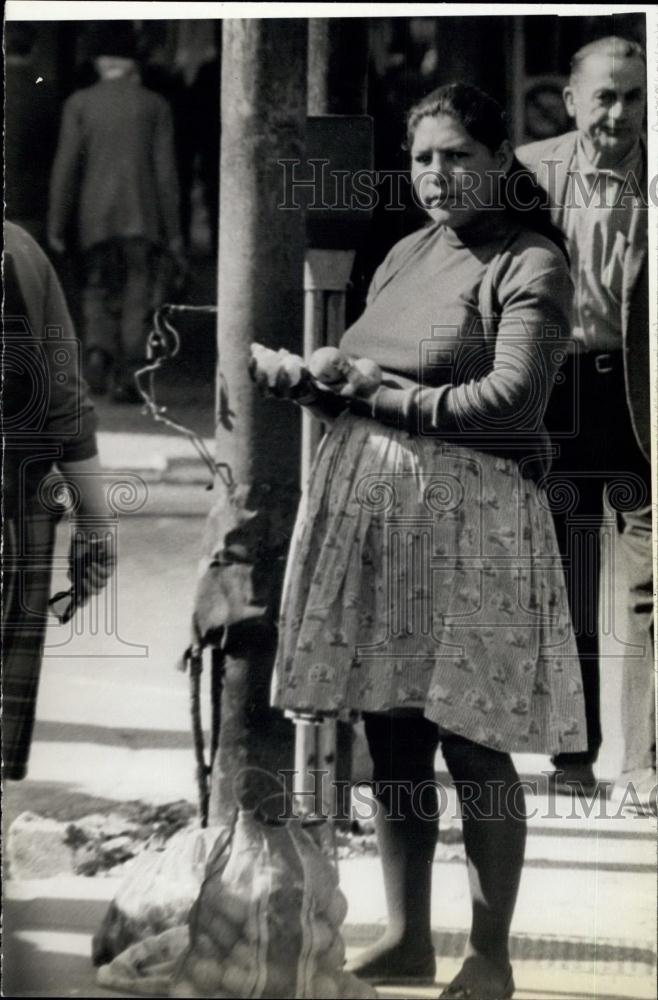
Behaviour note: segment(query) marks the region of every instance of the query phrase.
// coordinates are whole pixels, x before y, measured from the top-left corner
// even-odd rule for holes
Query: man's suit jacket
[[[178,181],[174,151],[171,113],[164,99],[129,78],[103,81],[74,93],[65,103],[57,152],[51,176],[49,230],[64,240],[69,223],[76,219],[79,244],[83,250],[112,238],[143,237],[155,244],[168,244],[179,237]]]
[[[634,209],[624,262],[621,310],[624,366],[627,402],[637,441],[646,459],[650,460],[651,438],[649,361],[650,346],[648,264],[648,227],[645,195],[643,206]],[[543,189],[548,193],[553,222],[562,229],[562,213],[572,182],[569,177],[577,170],[576,154],[579,132],[573,131],[563,135],[520,147],[517,151],[517,158],[532,172]]]

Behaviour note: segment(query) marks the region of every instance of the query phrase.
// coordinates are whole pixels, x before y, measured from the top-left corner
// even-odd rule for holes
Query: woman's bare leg
[[[526,836],[526,816],[523,790],[510,755],[501,753],[458,737],[448,736],[442,742],[442,750],[461,802],[463,830],[472,900],[472,926],[467,949],[467,958],[484,960],[466,962],[466,968],[475,976],[479,967],[493,986],[504,986],[510,977],[509,936],[524,860]]]
[[[367,713],[364,719],[373,764],[374,792],[377,808],[375,823],[385,886],[388,915],[388,927],[383,937],[359,956],[349,968],[360,977],[374,981],[433,981],[436,963],[431,933],[431,889],[432,867],[438,834],[438,800],[435,784],[434,758],[438,744],[438,728],[420,715],[409,718]],[[423,786],[422,802],[415,802],[414,791]]]

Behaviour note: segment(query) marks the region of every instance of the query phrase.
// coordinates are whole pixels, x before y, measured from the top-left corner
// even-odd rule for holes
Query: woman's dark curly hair
[[[461,83],[451,83],[434,90],[412,107],[407,116],[407,149],[411,149],[416,129],[423,118],[444,114],[458,121],[472,138],[485,146],[494,154],[509,137],[505,113],[496,100],[475,86]],[[552,222],[546,193],[537,183],[529,171],[514,156],[510,167],[499,188],[501,205],[518,223],[550,239],[569,261],[563,234]]]

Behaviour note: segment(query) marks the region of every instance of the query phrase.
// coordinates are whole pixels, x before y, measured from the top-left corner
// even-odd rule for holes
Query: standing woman
[[[472,927],[463,968],[441,996],[487,1000],[513,996],[509,933],[523,863],[526,832],[525,806],[510,752],[552,753],[586,746],[578,659],[566,608],[564,583],[549,507],[540,481],[550,464],[542,418],[560,358],[558,338],[568,336],[572,286],[560,239],[540,213],[513,209],[511,195],[528,205],[498,104],[476,88],[456,83],[433,92],[412,110],[407,121],[414,188],[430,219],[429,225],[396,244],[374,276],[364,314],[341,338],[346,354],[375,360],[385,372],[382,386],[367,399],[347,399],[317,387],[300,401],[334,420],[317,456],[294,533],[283,596],[274,703],[290,711],[362,714],[374,767],[373,790],[378,808],[376,823],[390,922],[383,938],[351,965],[355,974],[375,982],[432,982],[437,971],[431,935],[431,872],[439,826],[434,760],[439,742],[460,798],[473,909]],[[254,377],[262,385],[266,377],[256,360]]]

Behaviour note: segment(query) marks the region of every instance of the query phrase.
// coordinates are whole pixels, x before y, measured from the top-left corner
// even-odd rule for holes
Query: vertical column
[[[269,686],[275,640],[275,623],[288,542],[298,500],[300,421],[294,408],[280,402],[260,399],[246,372],[252,340],[274,348],[284,347],[299,354],[302,350],[304,221],[302,211],[282,211],[283,173],[278,161],[303,158],[306,108],[307,24],[301,19],[243,19],[223,22],[221,110],[222,126],[219,263],[217,459],[232,466],[233,485],[217,482],[217,500],[211,520],[215,548],[221,555],[219,592],[237,601],[224,632],[225,669],[219,742],[211,784],[210,823],[224,821],[234,809],[236,790],[252,798],[258,794],[257,769],[276,771],[276,742],[282,738],[276,715],[268,709]]]

